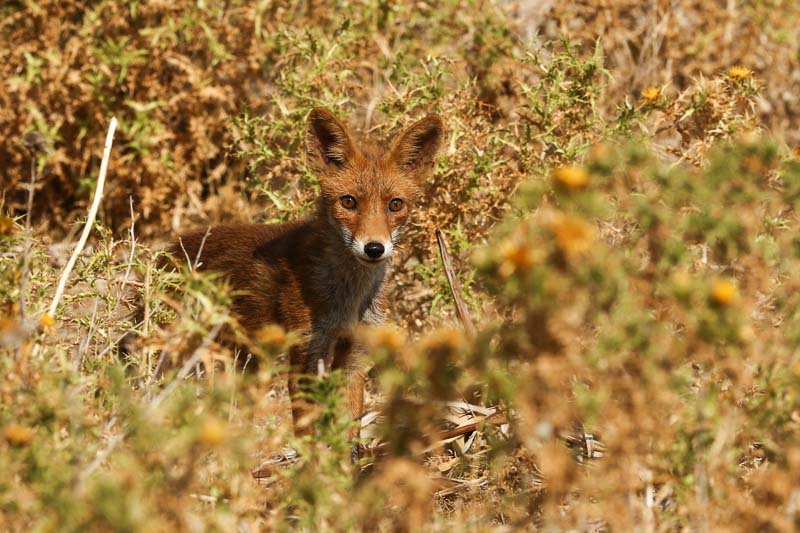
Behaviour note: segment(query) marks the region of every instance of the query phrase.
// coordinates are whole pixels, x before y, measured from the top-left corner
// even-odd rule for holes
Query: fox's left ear
[[[306,144],[307,158],[309,163],[315,171],[321,174],[331,170],[338,171],[345,167],[353,158],[356,152],[355,148],[346,126],[341,122],[328,110],[324,108],[315,108],[310,113],[307,120],[306,133]]]
[[[401,169],[423,175],[428,174],[432,169],[436,155],[442,143],[443,135],[443,123],[439,115],[429,115],[409,126],[396,140],[391,151],[391,156]]]

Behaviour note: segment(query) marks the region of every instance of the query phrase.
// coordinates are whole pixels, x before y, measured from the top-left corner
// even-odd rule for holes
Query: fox
[[[226,224],[198,230],[180,236],[168,249],[174,258],[199,258],[198,268],[223,275],[236,295],[232,304],[234,314],[247,334],[254,334],[270,323],[299,334],[301,342],[289,348],[289,392],[295,434],[310,434],[310,405],[301,399],[306,376],[316,374],[320,364],[329,370],[343,370],[345,377],[344,403],[354,423],[362,416],[366,371],[350,333],[360,324],[377,325],[384,320],[385,307],[383,291],[390,273],[390,263],[419,196],[423,181],[432,174],[444,133],[443,120],[433,113],[411,124],[389,143],[356,142],[348,127],[326,108],[314,108],[308,115],[305,127],[305,154],[308,167],[317,175],[320,192],[313,215],[303,220],[276,224]]]

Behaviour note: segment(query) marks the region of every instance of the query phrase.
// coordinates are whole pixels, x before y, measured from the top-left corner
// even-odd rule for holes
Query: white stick
[[[49,308],[48,313],[51,317],[55,318],[57,308],[64,291],[68,277],[85,245],[94,222],[102,196],[114,134],[117,126],[117,119],[112,117],[109,127],[105,143],[103,155],[93,200],[83,232],[59,280],[55,296]]]

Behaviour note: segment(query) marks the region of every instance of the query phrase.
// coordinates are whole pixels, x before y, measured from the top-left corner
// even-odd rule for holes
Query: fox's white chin
[[[390,255],[384,254],[385,255],[376,259],[372,259],[364,256],[358,252],[354,251],[353,253],[357,260],[362,264],[371,266],[375,266],[384,263],[388,258],[389,260]]]

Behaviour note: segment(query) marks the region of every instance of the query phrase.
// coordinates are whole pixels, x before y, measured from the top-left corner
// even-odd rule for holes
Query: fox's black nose
[[[369,242],[364,246],[364,250],[367,256],[373,259],[376,259],[382,256],[384,252],[384,247],[381,243],[377,242]]]

